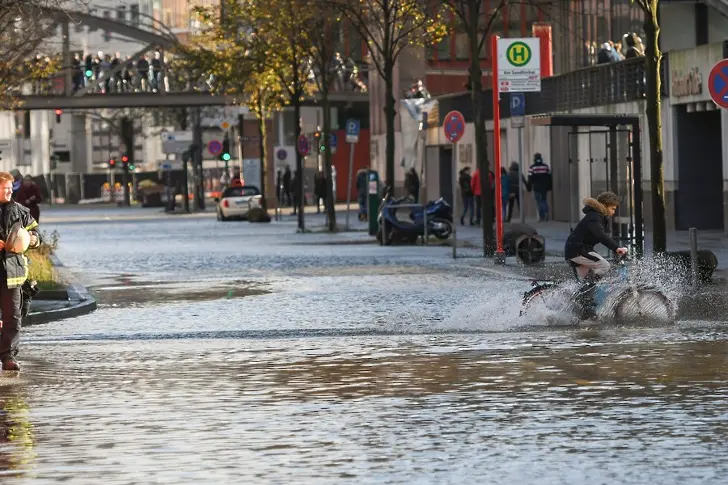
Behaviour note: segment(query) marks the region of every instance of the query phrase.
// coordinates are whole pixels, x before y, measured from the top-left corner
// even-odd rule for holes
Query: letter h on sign
[[[519,45],[517,45],[513,47],[513,59],[514,61],[523,62],[526,60],[526,50],[525,46]]]

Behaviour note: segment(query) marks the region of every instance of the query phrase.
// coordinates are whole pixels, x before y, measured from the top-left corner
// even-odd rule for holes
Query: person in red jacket
[[[477,167],[472,176],[471,182],[471,186],[472,192],[474,198],[476,219],[475,224],[480,225],[481,221],[482,207],[482,203],[480,177],[480,172]]]

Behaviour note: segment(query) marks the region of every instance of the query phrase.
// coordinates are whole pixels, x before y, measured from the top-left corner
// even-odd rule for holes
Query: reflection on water
[[[547,333],[419,335],[282,339],[140,340],[125,342],[34,342],[28,349],[31,358],[20,381],[0,387],[4,427],[14,439],[3,444],[3,467],[26,469],[24,477],[3,479],[3,483],[171,483],[586,483],[704,483],[722,478],[728,470],[728,350],[725,332],[711,328],[686,329],[644,329]]]
[[[16,388],[12,385],[12,381],[17,379],[17,373],[5,373],[0,380],[0,477],[19,475],[24,470],[29,468],[35,458],[35,447],[33,427],[29,417],[29,409],[24,398],[20,394]]]

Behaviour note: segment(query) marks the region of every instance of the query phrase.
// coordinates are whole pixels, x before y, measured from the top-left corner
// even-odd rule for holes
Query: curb
[[[24,326],[41,324],[87,314],[92,312],[97,309],[97,303],[85,287],[77,283],[72,282],[68,285],[67,290],[69,301],[76,302],[69,307],[37,312],[30,312],[23,322]],[[69,276],[71,274],[54,254],[50,254],[50,258],[55,268]]]

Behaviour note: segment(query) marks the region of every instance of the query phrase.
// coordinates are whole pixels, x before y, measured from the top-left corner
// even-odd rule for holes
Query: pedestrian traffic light
[[[60,123],[61,121],[61,116],[63,111],[60,109],[56,109],[55,111],[56,119],[56,123]]]

